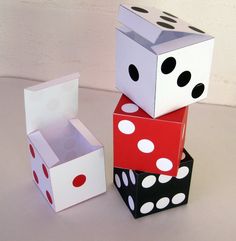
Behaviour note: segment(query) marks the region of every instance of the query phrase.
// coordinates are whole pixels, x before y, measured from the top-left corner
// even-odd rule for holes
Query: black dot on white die
[[[174,15],[167,12],[163,11],[163,13],[169,16],[176,18],[178,18],[178,17]]]
[[[174,70],[176,65],[176,61],[174,57],[167,57],[169,58],[165,59],[161,66],[161,70],[163,74],[167,74],[171,73]]]
[[[145,9],[138,7],[133,6],[133,7],[130,8],[132,9],[139,12],[143,13],[147,13],[149,12]]]
[[[174,23],[178,22],[177,21],[169,17],[164,16],[160,16],[161,19]]]
[[[131,64],[128,69],[129,73],[130,76],[133,81],[138,81],[139,77],[139,73],[138,70],[135,65]]]
[[[179,76],[177,80],[177,84],[179,87],[183,87],[187,85],[189,82],[191,78],[191,73],[189,71],[186,71],[182,72]]]
[[[192,92],[192,96],[194,99],[198,98],[203,94],[205,87],[203,83],[201,83],[197,84],[193,89]]]
[[[175,27],[167,23],[158,21],[159,22],[155,22],[160,26],[168,29],[175,29]]]
[[[192,26],[189,26],[189,28],[197,32],[201,33],[205,33],[205,32],[199,29]]]

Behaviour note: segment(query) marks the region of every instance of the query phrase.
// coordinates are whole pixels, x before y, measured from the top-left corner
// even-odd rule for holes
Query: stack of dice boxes
[[[122,26],[118,27],[116,31],[117,44],[116,55],[116,86],[123,94],[113,114],[114,168],[114,183],[124,201],[135,218],[140,217],[185,204],[188,200],[193,164],[193,159],[184,148],[188,111],[188,105],[200,101],[207,96],[214,41],[213,37],[207,35],[201,30],[188,24],[172,14],[154,8],[120,5],[118,18]]]

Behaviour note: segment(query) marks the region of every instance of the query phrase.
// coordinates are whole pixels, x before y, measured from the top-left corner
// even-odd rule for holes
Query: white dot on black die
[[[160,199],[159,199],[156,204],[156,207],[159,209],[163,209],[168,206],[168,205],[170,201],[168,197],[164,197]]]
[[[136,181],[134,172],[131,170],[129,170],[129,173],[130,179],[133,185],[135,185]]]
[[[187,176],[189,172],[189,168],[187,166],[183,166],[179,168],[178,171],[176,178],[178,179],[182,179],[186,177]]]
[[[117,187],[120,188],[121,186],[121,182],[119,177],[118,174],[115,174],[115,182]]]
[[[182,155],[181,160],[184,160],[186,156],[186,155],[183,151]]]
[[[152,211],[154,207],[154,204],[151,202],[147,202],[145,203],[141,206],[140,211],[142,214],[146,214]]]
[[[153,175],[148,175],[150,176],[146,176],[143,180],[142,183],[142,187],[145,188],[149,188],[153,186],[156,182],[156,177]]]
[[[166,175],[161,174],[158,179],[159,182],[161,183],[165,183],[169,182],[172,178],[172,176]]]
[[[134,201],[132,197],[130,196],[128,196],[128,203],[131,210],[133,211],[135,206],[134,205]]]
[[[172,203],[176,205],[182,203],[185,199],[185,194],[183,193],[177,193],[179,194],[174,195],[172,199]]]
[[[122,175],[122,179],[125,186],[128,186],[128,179],[126,174],[123,170]]]

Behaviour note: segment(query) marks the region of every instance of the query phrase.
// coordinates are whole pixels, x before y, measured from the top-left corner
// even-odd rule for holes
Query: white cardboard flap
[[[82,122],[78,119],[73,119],[69,121],[71,122],[70,123],[78,130],[80,134],[84,136],[84,138],[91,144],[89,145],[96,146],[102,146],[99,142],[92,134]]]
[[[118,20],[123,24],[135,32],[148,40],[153,43],[157,43],[156,42],[162,32],[170,32],[168,31],[180,33],[193,34],[204,35],[205,33],[201,30],[187,23],[175,16],[169,13],[159,10],[155,8],[147,7],[132,6],[121,4],[119,11]]]
[[[39,130],[28,135],[28,137],[30,141],[36,149],[45,163],[46,163],[47,167],[51,168],[53,166],[59,163],[60,161],[47,142],[40,132]]]
[[[75,118],[78,112],[78,96],[79,74],[75,73],[58,79],[53,80],[28,88],[24,89],[25,112],[26,116],[26,130],[28,134],[36,130],[41,129],[59,121],[67,121],[70,119]]]

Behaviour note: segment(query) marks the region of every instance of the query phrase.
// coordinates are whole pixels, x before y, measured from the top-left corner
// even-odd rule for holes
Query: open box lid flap
[[[204,32],[194,27],[173,15],[166,12],[161,11],[155,8],[147,7],[144,8],[140,7],[132,6],[121,4],[119,11],[118,20],[127,27],[151,42],[151,43],[155,44],[162,32],[171,32],[191,34],[198,35],[205,35]]]
[[[51,125],[56,122],[61,121],[66,121],[76,117],[78,112],[78,95],[79,77],[79,73],[75,73],[58,79],[53,80],[28,88],[24,89],[25,112],[26,116],[26,130],[28,134],[34,131]]]
[[[83,135],[83,137],[87,140],[90,145],[95,146],[102,147],[101,143],[95,138],[95,137],[87,128],[79,119],[71,119],[69,122],[78,130],[81,135]]]
[[[30,141],[36,149],[39,154],[43,160],[46,164],[48,168],[50,168],[59,163],[60,163],[60,161],[57,156],[53,151],[51,147],[50,147],[48,143],[40,132],[41,131],[36,131],[34,132],[29,134],[28,137]]]

